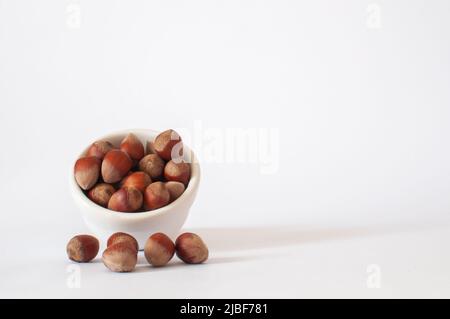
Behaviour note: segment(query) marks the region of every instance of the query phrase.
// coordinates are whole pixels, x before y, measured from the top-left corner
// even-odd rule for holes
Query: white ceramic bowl
[[[163,232],[173,239],[175,239],[186,220],[191,206],[195,199],[198,190],[200,179],[200,168],[198,162],[193,152],[184,144],[184,152],[185,156],[191,155],[191,179],[185,191],[177,200],[166,206],[152,211],[135,213],[126,213],[113,211],[102,207],[91,201],[83,192],[76,182],[74,176],[72,167],[70,179],[71,192],[75,201],[81,212],[84,220],[86,224],[93,234],[104,244],[109,236],[116,232],[125,232],[134,236],[139,243],[140,249],[143,249],[146,240],[152,233],[159,232]],[[118,147],[122,139],[129,133],[135,134],[145,146],[148,140],[152,140],[160,133],[152,130],[138,129],[133,129],[116,132],[94,140],[103,140],[110,141],[114,146]],[[88,147],[78,156],[81,157],[87,152]]]

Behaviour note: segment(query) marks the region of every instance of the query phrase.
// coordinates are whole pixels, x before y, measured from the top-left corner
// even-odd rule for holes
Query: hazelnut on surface
[[[127,243],[123,242],[119,242],[110,246],[104,251],[102,256],[102,260],[105,266],[109,269],[114,272],[130,272],[134,270],[136,266],[137,262],[137,251],[131,246]]]
[[[207,247],[201,238],[196,234],[187,232],[182,234],[177,238],[175,243],[176,249],[176,253],[179,258],[186,263],[191,264],[198,264],[203,262],[207,260],[209,252]]]
[[[175,252],[175,246],[171,239],[166,235],[162,233],[155,233],[149,237],[145,244],[144,252],[147,260],[150,264],[157,267],[166,265],[172,258]]]
[[[66,249],[68,257],[72,260],[78,262],[88,262],[95,258],[98,253],[99,249],[99,241],[94,237],[90,235],[77,235],[70,240],[67,245]]]
[[[109,237],[107,241],[107,247],[119,243],[124,243],[128,244],[132,247],[137,251],[139,250],[139,246],[137,240],[131,235],[127,233],[121,232],[116,232]]]
[[[99,159],[93,156],[83,157],[78,159],[75,164],[74,169],[74,173],[75,179],[77,183],[83,190],[87,190],[93,187],[96,183],[100,175],[100,166],[101,164]]]

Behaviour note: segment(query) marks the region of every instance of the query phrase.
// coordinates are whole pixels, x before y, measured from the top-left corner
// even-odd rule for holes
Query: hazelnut
[[[144,194],[144,205],[145,209],[153,210],[164,206],[168,204],[170,200],[170,194],[163,182],[154,182],[147,187]]]
[[[95,258],[98,253],[99,249],[99,241],[94,237],[90,235],[77,235],[71,239],[68,243],[66,248],[69,259],[78,262],[88,262]]]
[[[199,236],[193,233],[184,233],[177,237],[175,244],[177,256],[184,262],[190,264],[198,264],[203,262],[207,260],[208,256],[208,248]]]
[[[124,243],[128,244],[132,247],[137,251],[139,250],[139,246],[137,241],[132,235],[122,232],[116,232],[108,238],[107,243],[107,247],[119,243]]]
[[[120,149],[128,154],[132,160],[139,161],[144,155],[144,147],[140,140],[139,140],[135,134],[129,133],[121,143],[120,148]]]
[[[170,181],[165,183],[166,187],[169,192],[170,196],[170,202],[172,202],[182,195],[182,194],[185,190],[185,187],[183,183],[172,181]]]
[[[187,163],[182,162],[178,163],[176,163],[172,160],[166,164],[166,165],[164,169],[164,174],[165,178],[169,181],[175,181],[183,183],[185,185],[187,185],[189,181],[191,172],[190,171],[190,165]]]
[[[74,173],[76,181],[80,187],[84,190],[88,190],[95,185],[100,175],[100,160],[93,156],[88,157],[83,157],[77,160],[74,167]]]
[[[139,163],[139,169],[144,172],[148,174],[152,179],[156,179],[162,176],[165,164],[165,163],[158,155],[154,154],[149,154],[142,158]]]
[[[131,246],[127,243],[123,242],[119,242],[110,246],[104,251],[102,256],[102,260],[105,266],[112,271],[117,272],[128,272],[133,271],[137,263],[137,251]]]
[[[121,184],[122,187],[132,187],[136,188],[143,193],[148,185],[152,182],[150,177],[147,173],[143,172],[133,172],[125,177],[122,181]]]
[[[156,154],[156,150],[155,150],[153,141],[147,141],[146,146],[146,155],[151,154]]]
[[[129,172],[133,165],[133,163],[129,156],[124,151],[118,150],[113,149],[106,154],[102,163],[101,170],[102,175],[103,179],[106,183],[115,183],[119,181]]]
[[[153,145],[156,152],[159,156],[165,160],[169,161],[169,160],[181,157],[183,153],[183,144],[181,138],[177,132],[171,129],[163,132],[158,135],[155,139]]]
[[[157,267],[166,265],[172,258],[175,252],[175,246],[171,239],[166,235],[162,233],[156,233],[151,235],[146,242],[144,250],[145,256],[148,262],[152,265]]]
[[[110,142],[106,141],[97,141],[92,144],[89,148],[86,155],[89,156],[94,156],[101,160],[104,158],[105,154],[114,148],[112,144]]]
[[[104,183],[101,183],[96,185],[91,189],[89,190],[88,195],[89,199],[90,199],[97,204],[106,208],[111,197],[116,190],[115,189],[112,185]]]
[[[108,204],[108,209],[120,212],[134,212],[138,210],[142,206],[143,200],[143,196],[141,192],[137,189],[133,187],[123,187],[114,193],[111,197]]]

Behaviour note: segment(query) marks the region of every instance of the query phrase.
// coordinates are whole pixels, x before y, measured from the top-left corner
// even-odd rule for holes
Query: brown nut
[[[164,169],[165,163],[158,155],[154,154],[149,154],[142,158],[139,163],[139,169],[144,172],[148,174],[152,179],[157,179],[161,177]]]
[[[102,260],[105,266],[112,271],[117,272],[129,272],[134,270],[137,263],[137,251],[131,246],[127,243],[121,242],[110,246],[104,251],[102,256]]]
[[[175,252],[175,246],[171,239],[166,235],[162,233],[156,233],[151,235],[146,242],[144,249],[145,256],[148,262],[152,265],[157,267],[166,265],[172,258]]]
[[[114,193],[111,197],[108,204],[108,209],[120,212],[134,212],[141,208],[143,201],[143,196],[141,192],[137,189],[133,187],[123,187]]]
[[[183,183],[186,187],[190,179],[190,165],[187,163],[182,162],[178,163],[175,163],[175,162],[171,160],[166,165],[164,169],[164,174],[165,178],[169,181],[175,181]]]
[[[92,144],[89,148],[86,154],[86,156],[94,156],[101,160],[103,159],[107,152],[108,152],[114,148],[112,144],[110,142],[106,141],[97,141]]]
[[[147,141],[146,146],[146,155],[151,154],[156,154],[156,150],[155,150],[153,141]]]
[[[101,183],[96,185],[87,193],[89,198],[90,199],[97,204],[106,208],[111,197],[116,190],[115,189],[112,185],[104,183]]]
[[[136,188],[142,192],[143,193],[148,185],[151,184],[152,181],[150,177],[147,173],[143,172],[133,172],[125,177],[122,181],[121,183],[121,187],[132,187]]]
[[[68,257],[72,260],[78,262],[88,262],[95,258],[98,253],[99,249],[99,241],[94,237],[90,235],[77,235],[70,240],[67,245],[66,249]]]
[[[163,182],[154,182],[147,187],[144,194],[144,205],[145,209],[152,210],[165,206],[169,203],[170,199],[170,194]]]
[[[181,157],[183,154],[183,144],[181,138],[177,132],[171,129],[163,132],[158,135],[155,139],[153,145],[156,152],[160,157],[167,161]]]
[[[144,147],[140,140],[139,140],[135,134],[129,133],[124,139],[121,143],[120,148],[120,149],[128,154],[132,160],[139,161],[144,155]]]
[[[168,189],[170,196],[170,202],[172,202],[181,196],[184,191],[185,191],[185,187],[183,183],[172,181],[170,181],[165,183],[167,189]]]
[[[109,237],[107,241],[107,247],[119,243],[125,243],[129,245],[137,251],[139,250],[139,246],[137,241],[132,235],[122,232],[116,232]]]
[[[102,175],[104,182],[109,183],[115,183],[119,181],[129,172],[133,165],[133,163],[129,156],[124,151],[118,150],[113,149],[106,154],[102,163],[101,170]]]
[[[100,175],[100,160],[93,156],[88,157],[83,157],[77,160],[74,167],[74,173],[75,179],[77,183],[83,190],[87,190],[93,187],[96,183]]]
[[[176,248],[176,253],[179,258],[186,263],[191,264],[198,264],[203,262],[207,260],[209,252],[207,247],[200,237],[193,233],[184,233],[177,237],[175,244]]]

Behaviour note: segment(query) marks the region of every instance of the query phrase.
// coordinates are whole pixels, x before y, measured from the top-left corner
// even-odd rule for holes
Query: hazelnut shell
[[[163,182],[154,182],[147,187],[144,194],[144,208],[151,210],[157,209],[166,205],[170,202],[170,194]]]
[[[131,246],[127,243],[121,242],[110,246],[104,251],[102,256],[102,260],[105,266],[109,269],[114,272],[130,272],[134,270],[136,266],[137,262],[137,251]]]
[[[132,235],[122,232],[116,232],[108,238],[107,243],[107,247],[119,243],[124,243],[128,244],[132,247],[137,251],[139,250],[139,246],[137,241]]]
[[[87,190],[93,187],[96,183],[99,178],[100,174],[100,160],[92,155],[88,157],[83,157],[77,160],[74,167],[74,173],[75,179],[77,183],[83,190]]]
[[[98,239],[90,235],[77,235],[70,240],[67,245],[66,249],[68,257],[72,260],[78,262],[89,262],[97,256],[99,249],[99,243]]]
[[[179,134],[175,130],[170,129],[163,132],[158,135],[155,139],[153,145],[154,149],[159,156],[165,160],[168,161],[172,159],[177,158],[183,155],[183,145],[182,140]]]
[[[116,190],[115,189],[112,185],[105,183],[101,183],[96,185],[91,189],[90,189],[87,195],[88,195],[89,199],[90,199],[97,204],[103,207],[107,207],[108,205],[109,200]]]
[[[139,169],[144,172],[148,174],[152,179],[159,179],[162,175],[164,170],[165,164],[164,160],[160,158],[157,154],[149,154],[142,158],[139,163]]]
[[[172,160],[166,164],[166,165],[164,169],[164,174],[165,178],[169,181],[174,181],[183,183],[185,186],[189,183],[191,173],[190,166],[189,164],[184,162],[176,163]]]
[[[141,192],[137,189],[133,187],[123,187],[114,193],[111,197],[108,204],[108,209],[120,212],[134,212],[141,208],[143,201],[143,196]]]
[[[133,172],[124,177],[124,178],[121,183],[121,187],[132,187],[136,188],[143,193],[148,185],[151,184],[152,181],[150,177],[147,173],[143,172]]]
[[[114,183],[118,182],[129,172],[133,165],[133,162],[128,155],[124,152],[120,150],[115,150],[115,149],[108,152],[105,156],[102,163],[101,170],[102,175],[104,182],[109,183]]]
[[[172,258],[175,252],[175,246],[171,239],[166,235],[162,233],[156,233],[151,235],[146,242],[144,249],[144,253],[147,260],[150,264],[157,267],[166,265]]]
[[[208,259],[209,252],[207,247],[201,238],[197,234],[191,233],[184,233],[177,237],[175,244],[176,248],[176,253],[179,258],[186,263],[191,264],[197,264],[202,263]]]
[[[114,148],[112,144],[110,142],[106,141],[95,141],[89,148],[86,154],[88,156],[94,156],[101,160],[103,159],[107,152],[108,152]]]
[[[145,154],[144,147],[143,145],[136,135],[135,135],[131,133],[124,138],[125,139],[121,142],[120,149],[128,154],[132,160],[139,161]]]

